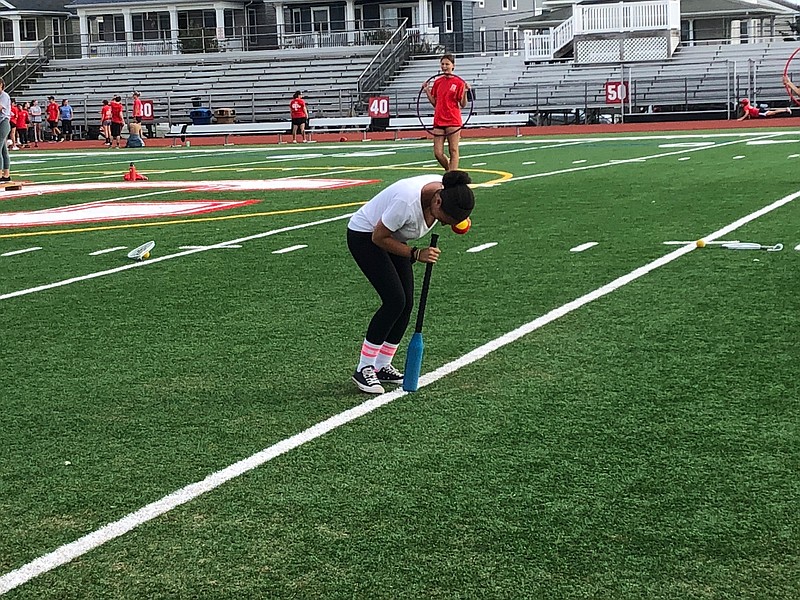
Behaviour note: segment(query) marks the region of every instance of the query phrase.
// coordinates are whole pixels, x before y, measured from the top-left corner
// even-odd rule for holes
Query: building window
[[[132,33],[134,41],[169,39],[171,35],[170,32],[170,21],[168,12],[147,12],[149,13],[132,14]]]
[[[502,2],[501,7],[503,11],[508,11],[509,9],[509,0],[502,0]]]
[[[514,11],[518,10],[518,0],[511,0],[511,10]]]
[[[479,33],[479,39],[480,51],[481,55],[487,55],[486,32],[486,28],[481,26]]]
[[[485,8],[485,0],[479,0],[478,5],[479,8]]]
[[[0,41],[5,42],[10,42],[14,41],[13,32],[13,25],[11,20],[4,19],[1,21],[2,25],[2,34],[0,37]]]
[[[21,24],[21,32],[22,40],[29,41],[34,41],[38,40],[36,21],[35,19],[22,19]]]
[[[59,45],[63,43],[62,36],[62,24],[60,20],[56,18],[52,19],[52,40],[55,45]]]
[[[453,6],[453,2],[445,2],[444,6],[445,12],[445,33],[452,33],[454,29]]]

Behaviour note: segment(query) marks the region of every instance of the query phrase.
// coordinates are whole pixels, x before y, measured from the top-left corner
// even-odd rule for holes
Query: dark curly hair
[[[442,209],[447,215],[460,222],[467,218],[474,208],[474,195],[471,188],[467,186],[471,183],[471,179],[467,172],[455,170],[446,172],[442,179],[443,188],[440,193],[442,201]]]

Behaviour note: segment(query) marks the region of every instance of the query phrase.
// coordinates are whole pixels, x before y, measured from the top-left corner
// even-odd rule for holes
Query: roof
[[[124,4],[135,5],[145,7],[149,5],[154,5],[163,10],[167,10],[167,3],[163,0],[61,0],[63,3],[71,8],[82,8],[107,5],[111,4],[118,5]],[[248,0],[224,0],[229,4],[245,4]],[[211,5],[211,0],[207,2]]]
[[[766,0],[681,0],[681,17],[686,18],[709,17],[707,16],[722,17],[726,16],[735,17],[747,16],[752,17],[796,13],[798,9],[787,6],[780,0],[773,2]],[[541,15],[523,18],[512,22],[512,24],[532,28],[543,28],[554,27],[566,20],[573,14],[570,6],[555,6],[550,9],[546,9]],[[590,0],[579,3],[584,5],[610,3],[599,0]],[[641,0],[620,0],[624,2],[632,2]]]
[[[71,13],[70,9],[66,8],[71,0],[2,0],[0,3],[0,14],[10,12],[18,12],[23,11],[27,13],[36,12],[46,12]]]

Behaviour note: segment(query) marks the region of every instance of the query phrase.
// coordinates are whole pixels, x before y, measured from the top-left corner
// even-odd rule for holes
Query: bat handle
[[[423,280],[423,284],[420,298],[420,302],[415,327],[415,332],[420,333],[423,325],[424,317],[433,264],[434,263],[427,263]],[[437,247],[439,236],[438,234],[432,234],[430,243],[430,247]]]

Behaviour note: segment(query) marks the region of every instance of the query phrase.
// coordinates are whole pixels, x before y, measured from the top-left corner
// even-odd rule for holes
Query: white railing
[[[571,42],[576,35],[653,30],[673,30],[680,31],[680,0],[649,0],[651,1],[594,5],[573,4],[573,16],[566,20],[546,34],[535,34],[527,29],[524,33],[525,60],[530,61],[552,59],[558,51]]]
[[[574,17],[571,17],[563,22],[555,28],[551,30],[552,40],[552,44],[553,54],[571,42],[575,34]],[[576,8],[581,5],[575,5]]]
[[[30,55],[39,53],[42,41],[21,41],[19,42],[0,42],[0,58],[22,58]]]
[[[680,29],[680,0],[652,0],[654,1],[593,5],[573,5],[573,18],[575,22],[575,34],[586,34],[663,29]]]
[[[542,60],[547,60],[552,59],[553,55],[552,44],[552,34],[535,34],[530,30],[524,30],[524,44],[525,60],[529,61]]]

